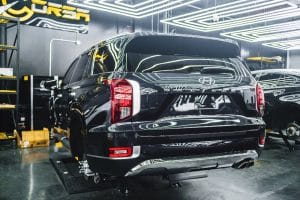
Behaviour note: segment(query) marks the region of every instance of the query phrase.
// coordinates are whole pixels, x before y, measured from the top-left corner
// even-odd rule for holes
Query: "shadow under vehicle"
[[[299,143],[300,139],[300,76],[300,70],[290,69],[271,69],[269,70],[265,70],[255,71],[251,72],[256,79],[262,86],[264,90],[265,94],[266,107],[264,115],[264,119],[266,123],[268,131],[270,136],[278,136],[282,137],[291,151],[294,148],[288,140],[295,140],[296,143]]]
[[[71,151],[74,157],[78,158],[80,165],[80,172],[96,181],[118,177],[133,177],[141,175],[166,175],[227,167],[241,168],[252,165],[264,145],[265,135],[265,125],[261,116],[264,105],[263,90],[246,68],[240,58],[240,48],[234,41],[205,37],[148,33],[135,33],[121,36],[99,43],[82,54],[74,60],[64,77],[60,88],[50,83],[45,83],[45,87],[54,86],[56,95],[53,105],[55,124],[54,133]]]

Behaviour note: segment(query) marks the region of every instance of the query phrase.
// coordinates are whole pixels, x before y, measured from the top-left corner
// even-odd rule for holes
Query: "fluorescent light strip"
[[[182,0],[171,1],[171,2],[168,0],[153,1],[153,3],[145,6],[135,7],[137,8],[132,8],[129,6],[120,5],[113,3],[108,2],[96,1],[96,2],[92,0],[85,0],[84,3],[92,5],[99,6],[100,3],[102,7],[103,6],[107,6],[110,8],[114,8],[122,10],[126,10],[134,13],[144,11],[150,8],[150,9],[154,9],[156,6],[160,6],[161,5],[165,6],[166,2],[169,5],[175,4],[179,2],[182,2]]]
[[[170,23],[168,22],[167,24],[173,25],[198,31],[207,32],[217,31],[230,28],[238,27],[255,24],[258,23],[266,22],[294,17],[300,16],[300,10],[294,11],[283,11],[281,10],[280,12],[274,13],[267,18],[262,19],[261,17],[257,16],[256,17],[251,19],[251,21],[244,21],[240,22],[238,21],[235,23],[231,24],[231,26],[224,26],[220,25],[212,28],[208,28],[201,26],[203,27],[189,25],[185,23],[180,22]]]
[[[296,39],[292,40],[288,40],[273,42],[265,43],[262,45],[278,49],[285,50],[300,50],[300,39]]]
[[[207,17],[207,15],[213,16],[211,15],[216,14],[216,10],[218,12],[223,11],[227,11],[225,10],[236,8],[241,6],[240,2],[241,3],[246,2],[242,5],[245,6],[247,6],[247,4],[253,4],[253,2],[249,2],[248,0],[240,0],[238,5],[237,2],[233,2],[226,4],[220,5],[218,6],[205,9],[196,11],[191,13],[188,13],[170,18],[168,19],[166,19],[166,21],[177,20],[183,20],[187,21],[189,20],[193,20],[193,18],[198,17],[204,16]],[[265,0],[259,0],[262,1],[267,1]],[[236,3],[237,5],[235,5]]]
[[[225,29],[239,27],[254,24],[271,21],[283,19],[287,18],[292,17],[300,16],[300,9],[298,9],[297,5],[293,4],[286,0],[258,0],[252,1],[244,0],[240,0],[225,4],[223,4],[218,6],[196,11],[167,19],[161,20],[161,22],[176,26],[204,32],[217,31]],[[228,20],[221,20],[218,22],[211,22],[213,18],[216,14],[222,18],[228,18]],[[272,11],[265,11],[266,9]],[[244,16],[242,17],[236,17],[238,16]],[[255,12],[255,14],[250,14]]]
[[[287,4],[285,2],[281,2],[277,3],[267,2],[268,3],[264,3],[264,5],[260,4],[258,7],[257,5],[245,7],[240,9],[239,13],[235,10],[233,10],[225,12],[222,13],[222,18],[228,18],[233,16],[231,15],[243,15],[243,16],[248,14],[248,16],[250,12],[263,11],[263,13],[260,13],[260,15],[265,14],[264,10],[272,8],[276,8],[276,6],[283,6]],[[222,24],[234,21],[234,19],[230,19],[230,20],[223,22],[225,21],[214,22],[214,24]],[[202,19],[198,19],[198,23],[205,23],[205,17],[202,17]],[[288,7],[287,10],[294,9],[294,7]],[[213,18],[209,19],[207,20],[213,20],[211,19]],[[210,25],[208,22],[207,25]],[[246,17],[242,17],[242,19],[244,18]],[[193,21],[191,20],[190,20],[191,22]]]
[[[266,0],[260,0],[260,1],[256,3],[250,2],[252,1],[241,4],[238,4],[234,6],[227,7],[220,9],[216,10],[216,8],[215,8],[208,12],[201,13],[201,14],[190,17],[184,21],[192,21],[196,19],[200,22],[205,22],[203,21],[210,20],[211,20],[213,15],[217,13],[217,14],[222,16],[222,18],[229,17],[233,15],[244,14],[259,10],[263,10],[277,6],[288,4],[287,3],[282,1],[283,0],[273,0],[273,2],[268,1],[264,2]],[[208,14],[212,16],[208,19],[207,18]],[[218,23],[220,22],[215,22]]]
[[[67,3],[76,6],[78,6],[90,9],[100,10],[103,11],[135,18],[141,18],[149,16],[160,13],[166,11],[178,8],[187,5],[201,0],[172,0],[174,1],[166,0],[148,0],[144,2],[133,5],[130,5],[123,2],[125,0],[120,0],[112,2],[108,2],[104,0],[100,1],[85,0],[85,1],[68,0]]]
[[[156,0],[147,0],[140,3],[139,3],[132,5],[122,2],[125,0],[116,0],[115,3],[121,5],[128,7],[133,8],[139,7],[150,3],[154,3],[152,2]]]
[[[257,42],[268,41],[273,40],[286,39],[294,37],[300,37],[300,20],[289,22],[265,26],[261,26],[259,27],[240,30],[231,32],[221,33],[222,36],[245,41],[250,42]]]
[[[294,14],[298,15],[300,14],[300,10],[295,11],[294,9],[286,8],[288,9],[283,9],[269,12],[267,13],[263,13],[249,17],[244,17],[240,18],[237,20],[231,20],[228,24],[228,22],[219,23],[215,23],[214,27],[212,28],[219,30],[221,27],[221,29],[237,27],[243,25],[243,26],[261,22],[272,21],[276,19],[281,19],[286,17],[284,16],[288,16],[293,13]],[[209,31],[212,27],[212,25],[207,25],[203,23],[202,22],[202,27],[208,29]],[[194,24],[194,26],[199,26],[198,24]],[[193,25],[193,23],[189,23],[192,25]]]
[[[221,21],[220,23],[212,23],[214,24],[202,22],[201,24],[199,23],[200,22],[192,24],[194,23],[187,24],[190,22],[187,20],[183,21],[183,23],[180,21],[176,21],[177,23],[181,23],[181,25],[186,25],[190,27],[197,28],[200,26],[205,30],[211,31],[211,29],[216,29],[229,28],[238,26],[242,24],[252,24],[259,21],[263,22],[266,20],[272,20],[273,16],[269,16],[265,14],[267,13],[263,13],[255,15],[254,15],[250,17],[248,16],[240,18],[236,20]],[[296,9],[293,8],[287,8],[283,9],[280,9],[280,13],[278,10],[276,11],[269,12],[269,14],[271,13],[276,16],[276,19],[279,17],[275,15],[282,14],[284,14],[284,16],[288,15]],[[237,14],[237,10],[235,10],[234,13]],[[248,10],[250,13],[250,8]],[[298,13],[296,12],[296,14],[300,14]],[[280,16],[279,16],[280,18],[282,17]],[[261,7],[264,8],[266,7]],[[229,25],[228,23],[229,21]]]

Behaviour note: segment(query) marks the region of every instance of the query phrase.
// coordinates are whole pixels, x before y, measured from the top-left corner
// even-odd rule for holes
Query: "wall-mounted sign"
[[[66,0],[23,0],[19,1],[11,0],[0,0],[1,6],[6,6],[6,11],[1,14],[9,17],[16,17],[20,18],[21,23],[28,25],[54,29],[60,30],[77,32],[82,33],[88,33],[88,24],[90,21],[90,15],[89,10],[84,9],[73,6],[67,5]]]

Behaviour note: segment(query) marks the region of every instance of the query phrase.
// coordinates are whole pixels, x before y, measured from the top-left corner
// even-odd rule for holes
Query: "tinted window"
[[[111,50],[110,46],[102,46],[104,47],[99,47],[99,48],[95,50],[94,57],[93,56],[92,74],[98,74],[108,72],[115,71],[115,70],[117,66],[117,53]]]
[[[263,73],[258,75],[257,74],[257,79],[263,87],[265,89],[269,89],[286,85],[288,83],[286,82],[285,81],[285,76],[284,74],[276,73]]]
[[[268,80],[276,82],[279,79],[285,77],[281,74],[271,73],[267,74],[264,74],[257,78],[259,78],[259,81],[264,81]]]
[[[76,67],[79,59],[77,58],[70,66],[64,77],[63,81],[63,85],[65,85],[69,83]]]
[[[88,58],[87,63],[85,68],[85,72],[84,73],[86,76],[91,75],[91,71],[93,66],[93,59],[95,51],[95,49],[92,49],[88,54]]]
[[[75,71],[74,72],[70,82],[72,82],[70,83],[76,82],[81,80],[84,74],[88,61],[88,54],[83,54],[80,58]]]
[[[196,74],[219,75],[225,75],[234,76],[240,73],[240,69],[245,71],[245,68],[240,60],[236,58],[204,58],[195,56],[175,55],[151,55],[147,54],[127,53],[127,67],[129,71],[147,73],[187,73]]]
[[[299,74],[294,72],[290,73],[281,72],[275,73],[269,73],[261,72],[256,75],[256,76],[259,81],[264,88],[265,89],[271,89],[277,87],[294,87],[298,85],[299,83]]]
[[[145,36],[140,36],[133,39],[126,45],[125,52],[128,53],[155,54],[168,55],[192,55],[201,57],[222,58],[227,58],[240,56],[240,50],[239,46],[233,43],[223,40],[219,40],[203,37],[186,37],[167,35],[143,35]]]

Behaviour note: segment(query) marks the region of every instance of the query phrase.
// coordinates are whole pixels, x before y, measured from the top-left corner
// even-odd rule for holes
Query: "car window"
[[[259,75],[261,76],[257,76],[257,79],[263,87],[265,89],[270,89],[278,87],[285,84],[284,81],[284,74],[276,73],[263,73]]]
[[[276,81],[281,78],[283,78],[283,75],[282,74],[270,73],[269,74],[265,74],[259,77],[259,81],[273,80]]]
[[[79,58],[76,58],[72,63],[69,68],[64,77],[62,84],[64,85],[69,84],[70,81],[76,67],[78,63]]]
[[[100,74],[102,73],[115,71],[115,70],[117,67],[117,57],[116,59],[117,54],[110,50],[109,46],[103,46],[97,48],[94,53],[92,67],[92,74]]]
[[[260,73],[252,73],[252,75],[258,82],[260,74]]]
[[[242,62],[237,58],[214,58],[185,55],[162,55],[131,53],[127,53],[127,67],[128,71],[134,72],[149,73],[188,73],[192,74],[213,75],[221,75],[226,76],[233,77],[239,74],[242,69],[245,69]]]
[[[88,59],[89,57],[87,53],[85,54],[83,54],[80,58],[77,65],[75,70],[72,76],[70,83],[72,83],[77,82],[81,80],[83,76],[88,62]]]
[[[299,79],[298,78],[298,77],[291,74],[283,74],[281,78],[278,80],[277,85],[279,86],[283,86],[292,87],[296,85]]]
[[[95,49],[93,49],[89,51],[88,56],[88,60],[86,66],[85,75],[89,76],[90,74],[91,76],[91,70],[93,66],[93,58],[95,51]]]

